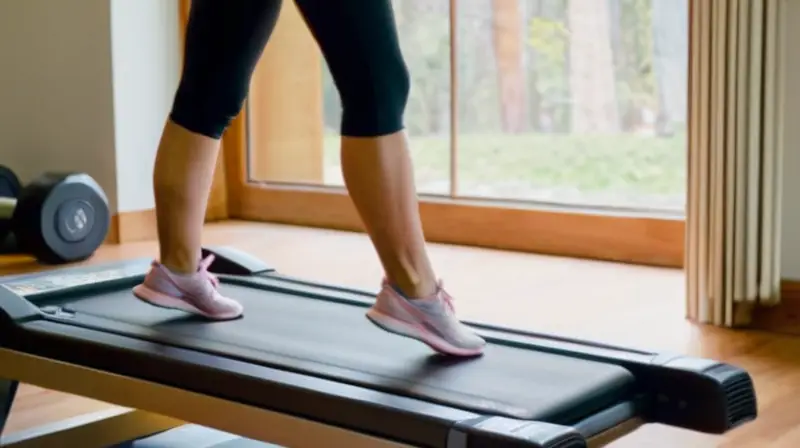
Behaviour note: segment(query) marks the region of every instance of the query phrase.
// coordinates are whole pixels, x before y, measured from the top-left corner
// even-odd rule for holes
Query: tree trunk
[[[635,63],[635,58],[630,58],[623,33],[627,30],[623,16],[623,7],[622,0],[609,0],[610,20],[610,28],[612,51],[616,81],[620,85],[628,86],[632,84],[632,74],[631,65]],[[622,132],[628,132],[635,129],[638,120],[636,120],[637,111],[636,104],[632,101],[631,94],[621,98],[617,96],[617,100],[619,115],[619,127]]]
[[[568,15],[570,34],[570,86],[572,97],[572,125],[573,133],[615,133],[619,131],[618,106],[617,108],[613,58],[610,31],[610,14],[608,2],[597,0],[568,0]]]
[[[657,126],[657,134],[667,136],[673,133],[675,125],[685,123],[687,112],[687,98],[688,42],[688,0],[652,0],[653,58],[653,64],[656,80],[659,100]]]
[[[524,46],[527,67],[526,74],[527,77],[526,86],[528,96],[527,100],[528,110],[527,110],[529,125],[534,131],[542,131],[540,120],[542,112],[542,96],[538,89],[538,85],[539,81],[538,77],[537,54],[536,49],[532,46]],[[530,0],[530,3],[523,3],[526,7],[523,14],[525,27],[523,40],[526,40],[529,33],[528,25],[536,18],[540,17],[542,10],[542,0]]]
[[[492,19],[494,51],[500,96],[501,117],[503,131],[507,133],[519,133],[524,132],[527,124],[526,91],[526,76],[524,66],[524,47],[521,10],[519,4],[519,0],[492,0]]]

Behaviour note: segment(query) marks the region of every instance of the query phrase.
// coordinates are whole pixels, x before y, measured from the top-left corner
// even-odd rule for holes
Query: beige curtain
[[[691,320],[727,327],[747,325],[754,307],[776,305],[780,300],[780,252],[782,128],[782,31],[784,27],[781,0],[689,0],[691,4],[689,92],[690,98],[686,256],[687,288],[687,314]]]

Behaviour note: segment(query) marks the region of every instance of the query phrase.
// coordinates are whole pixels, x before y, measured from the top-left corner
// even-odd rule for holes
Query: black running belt
[[[341,382],[482,413],[568,424],[611,406],[626,396],[633,383],[633,375],[622,367],[508,346],[489,344],[483,357],[464,361],[436,355],[426,345],[380,331],[364,317],[364,307],[315,298],[259,289],[256,284],[247,287],[223,283],[220,292],[243,302],[245,318],[227,322],[210,323],[182,312],[157,308],[137,301],[128,288],[110,292],[89,294],[63,307],[82,315],[96,316],[95,325],[102,325],[117,334],[140,338],[144,334],[152,341],[235,358],[258,364],[336,380]]]

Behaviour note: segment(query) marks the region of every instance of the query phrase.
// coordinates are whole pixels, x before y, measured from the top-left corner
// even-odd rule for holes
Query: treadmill
[[[203,253],[217,256],[210,270],[218,275],[222,292],[243,301],[245,317],[232,321],[211,322],[177,311],[154,307],[135,300],[130,289],[142,280],[150,264],[149,259],[61,269],[29,275],[0,278],[0,377],[5,379],[0,390],[0,426],[6,422],[18,381],[120,405],[112,410],[2,437],[0,446],[19,448],[39,447],[246,448],[267,446],[368,448],[399,447],[474,448],[575,448],[608,444],[645,423],[658,423],[708,433],[722,434],[757,417],[756,397],[751,376],[740,368],[715,361],[670,354],[661,354],[469,322],[488,342],[483,357],[457,359],[434,354],[427,345],[378,330],[364,316],[376,293],[286,277],[256,257],[229,247],[207,247]]]

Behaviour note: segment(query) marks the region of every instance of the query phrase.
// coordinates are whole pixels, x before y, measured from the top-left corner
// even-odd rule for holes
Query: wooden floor
[[[776,335],[728,331],[691,325],[683,319],[684,278],[680,271],[468,248],[433,245],[431,249],[435,265],[456,299],[460,315],[464,318],[650,349],[677,352],[718,359],[745,367],[754,376],[759,397],[760,419],[721,438],[651,425],[611,445],[617,447],[800,447],[800,339]],[[206,244],[227,244],[247,250],[270,262],[283,273],[316,280],[372,289],[376,288],[381,276],[379,265],[367,238],[360,234],[250,223],[227,223],[207,226]],[[27,386],[22,391],[12,413],[9,430],[14,431],[105,408],[107,404]],[[150,242],[103,247],[89,263],[156,255],[156,244]],[[34,264],[0,265],[0,274],[38,269]]]

